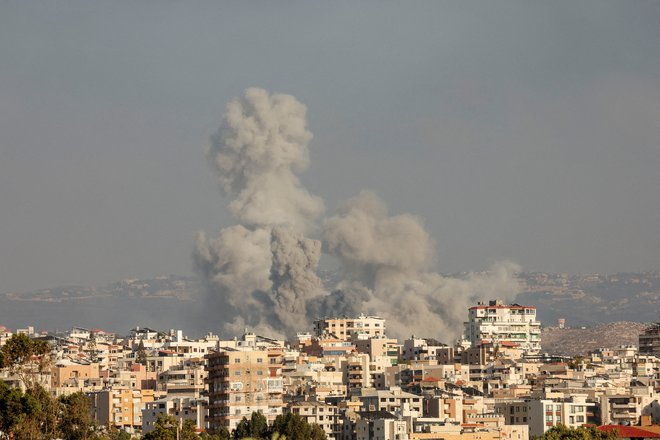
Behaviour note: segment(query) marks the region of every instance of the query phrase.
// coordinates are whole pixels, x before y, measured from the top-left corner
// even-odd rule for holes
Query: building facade
[[[481,303],[469,308],[468,321],[464,323],[465,327],[464,337],[474,348],[485,343],[506,343],[519,345],[525,354],[538,354],[541,348],[540,339],[540,323],[536,318],[536,308],[532,306],[522,306],[517,304],[505,305],[499,300],[493,300],[487,305]]]
[[[370,338],[385,335],[385,319],[375,316],[367,316],[362,314],[357,317],[351,318],[342,317],[340,318],[326,318],[320,319],[314,322],[316,336],[321,337],[327,334],[331,334],[342,340],[347,340],[365,338]]]
[[[208,365],[207,387],[209,402],[209,430],[214,431],[224,426],[231,432],[236,427],[243,417],[249,418],[253,412],[262,413],[267,419],[270,425],[278,415],[282,414],[283,400],[283,385],[281,369],[281,350],[275,349],[256,349],[247,347],[243,349],[225,349],[207,355]]]

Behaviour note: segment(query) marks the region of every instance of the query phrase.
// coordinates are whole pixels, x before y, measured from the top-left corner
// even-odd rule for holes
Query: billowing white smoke
[[[313,135],[306,129],[306,107],[290,95],[276,94],[270,95],[264,90],[252,88],[245,91],[244,97],[229,102],[221,129],[212,139],[212,144],[207,154],[225,194],[233,198],[229,208],[241,224],[223,229],[218,238],[209,242],[202,233],[198,235],[193,258],[196,271],[201,275],[218,320],[224,320],[226,332],[238,333],[243,326],[273,334],[292,331],[292,325],[305,326],[304,313],[306,297],[319,294],[320,286],[316,271],[320,255],[320,242],[303,237],[324,209],[322,200],[310,194],[300,183],[295,173],[305,169],[309,162],[308,144]]]
[[[306,107],[291,96],[279,94],[269,95],[265,90],[250,88],[243,97],[229,102],[221,129],[213,136],[208,156],[224,193],[231,198],[230,209],[240,224],[223,229],[215,240],[207,240],[203,233],[198,234],[193,258],[195,270],[200,274],[208,295],[207,311],[224,325],[225,333],[237,334],[245,327],[267,334],[281,336],[308,329],[311,320],[322,315],[350,315],[362,312],[376,312],[387,319],[388,333],[395,336],[407,336],[413,333],[450,339],[459,335],[467,307],[480,299],[498,298],[511,299],[516,295],[515,265],[508,263],[499,264],[484,274],[472,274],[464,279],[447,278],[428,270],[434,255],[434,245],[418,218],[410,215],[389,216],[385,204],[371,192],[364,192],[344,203],[335,215],[323,222],[323,235],[326,251],[341,261],[346,279],[330,294],[324,291],[316,272],[321,254],[321,242],[304,236],[313,229],[324,208],[322,200],[312,195],[301,185],[296,173],[303,171],[309,164],[308,144],[312,137],[306,126]]]
[[[363,191],[357,196],[345,202],[334,216],[326,220],[323,227],[324,241],[329,253],[339,258],[343,265],[349,292],[361,291],[362,308],[376,311],[387,319],[390,334],[408,337],[411,333],[441,335],[444,340],[455,338],[460,335],[467,308],[478,300],[498,297],[507,300],[514,298],[518,288],[514,273],[520,269],[512,263],[499,263],[484,274],[471,274],[465,279],[448,278],[427,270],[433,256],[433,243],[418,218],[410,215],[389,216],[386,206],[374,193]],[[353,302],[357,299],[354,293],[348,296]]]
[[[217,173],[219,182],[225,194],[233,198],[229,209],[244,226],[265,227],[284,225],[298,231],[306,231],[325,210],[321,198],[312,195],[301,185],[295,173],[305,170],[309,164],[308,144],[313,135],[306,128],[306,107],[292,96],[281,94],[269,95],[265,90],[252,88],[246,90],[243,98],[234,100],[228,104],[223,126],[213,138],[208,157]]]

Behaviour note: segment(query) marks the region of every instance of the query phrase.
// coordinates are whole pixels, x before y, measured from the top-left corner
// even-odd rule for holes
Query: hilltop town
[[[641,330],[637,345],[593,349],[587,355],[572,357],[542,352],[541,329],[536,307],[493,300],[472,305],[465,313],[463,337],[449,345],[423,335],[412,335],[402,341],[388,336],[388,321],[371,315],[322,317],[287,340],[247,331],[229,340],[210,333],[198,339],[187,338],[182,331],[134,327],[124,336],[97,329],[74,327],[62,333],[36,331],[33,327],[12,330],[0,327],[0,340],[3,368],[0,374],[3,385],[20,390],[43,389],[53,398],[68,403],[67,396],[82,396],[89,416],[89,430],[99,435],[110,432],[146,438],[166,426],[178,432],[185,426],[200,435],[212,434],[240,438],[259,418],[271,426],[282,425],[283,417],[298,417],[327,439],[528,440],[558,426],[573,428],[593,425],[605,433],[617,425],[617,437],[631,438],[630,429],[646,438],[660,437],[660,323]],[[23,358],[14,354],[32,345],[42,348]],[[0,426],[0,435],[8,435],[17,426]],[[9,394],[0,393],[0,399],[9,399]]]

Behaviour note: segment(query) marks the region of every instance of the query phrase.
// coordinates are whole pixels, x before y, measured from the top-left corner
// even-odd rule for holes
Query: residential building
[[[532,306],[522,306],[517,304],[507,305],[503,304],[501,300],[491,300],[488,305],[482,303],[469,308],[468,321],[464,323],[465,327],[464,338],[469,341],[472,347],[476,347],[486,342],[497,343],[507,342],[517,344],[522,348],[524,354],[536,354],[540,352],[540,323],[536,318],[536,308]]]
[[[657,322],[646,329],[643,333],[639,335],[639,354],[653,355],[659,357],[660,357],[660,322]]]
[[[224,426],[231,432],[237,425],[243,417],[249,417],[254,412],[259,412],[266,416],[269,423],[273,422],[277,415],[282,414],[283,398],[282,400],[283,386],[281,367],[281,349],[254,349],[247,346],[240,349],[233,349],[227,348],[207,355],[207,377],[209,404],[209,427],[211,431],[217,430],[220,426]]]
[[[142,428],[142,411],[148,402],[154,401],[154,394],[153,390],[137,390],[127,386],[114,386],[109,389],[90,393],[88,393],[92,410],[92,418],[97,425],[104,426],[112,425],[116,427],[130,430]]]
[[[208,399],[201,397],[196,397],[186,396],[182,397],[170,396],[161,399],[146,403],[145,409],[142,410],[142,433],[145,434],[150,432],[155,429],[155,424],[160,415],[172,416],[181,427],[186,420],[193,421],[198,431],[206,430],[207,426],[206,422],[208,411],[207,407]]]
[[[361,313],[358,317],[350,318],[345,317],[339,318],[326,318],[320,319],[314,322],[316,336],[321,337],[326,334],[330,334],[342,340],[348,340],[381,336],[385,335],[385,319],[375,316],[367,316]]]
[[[311,424],[314,423],[319,425],[324,431],[330,440],[338,439],[341,433],[342,428],[339,423],[338,406],[332,405],[317,401],[301,401],[289,403],[285,409],[286,412],[290,412],[301,417]]]

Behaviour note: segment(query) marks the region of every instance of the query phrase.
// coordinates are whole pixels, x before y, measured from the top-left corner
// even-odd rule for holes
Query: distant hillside
[[[537,306],[539,319],[547,326],[557,326],[557,318],[565,318],[567,326],[575,327],[582,326],[592,326],[599,323],[623,321],[644,322],[654,322],[660,318],[660,272],[632,273],[623,273],[611,275],[593,274],[578,275],[558,274],[537,272],[520,274],[520,280],[522,293],[517,296],[517,302]]]
[[[34,325],[41,329],[64,329],[73,325],[101,327],[107,330],[122,332],[137,325],[159,328],[174,327],[199,335],[222,328],[223,323],[201,321],[199,316],[207,316],[200,285],[196,278],[170,275],[146,280],[127,280],[100,287],[75,286],[57,287],[29,292],[0,293],[0,324],[12,328]],[[653,322],[660,318],[660,272],[639,273],[571,275],[537,272],[519,274],[521,290],[515,301],[521,304],[536,306],[538,316],[544,326],[555,327],[559,318],[565,318],[568,327],[593,326],[602,323],[622,321]],[[340,272],[322,270],[319,275],[330,292],[340,280]],[[438,337],[432,333],[428,337]]]
[[[542,351],[553,354],[568,355],[572,356],[585,354],[598,348],[611,348],[623,345],[638,345],[638,336],[651,324],[634,322],[614,322],[586,328],[568,328],[562,329],[555,327],[547,327],[543,329],[541,337]]]

